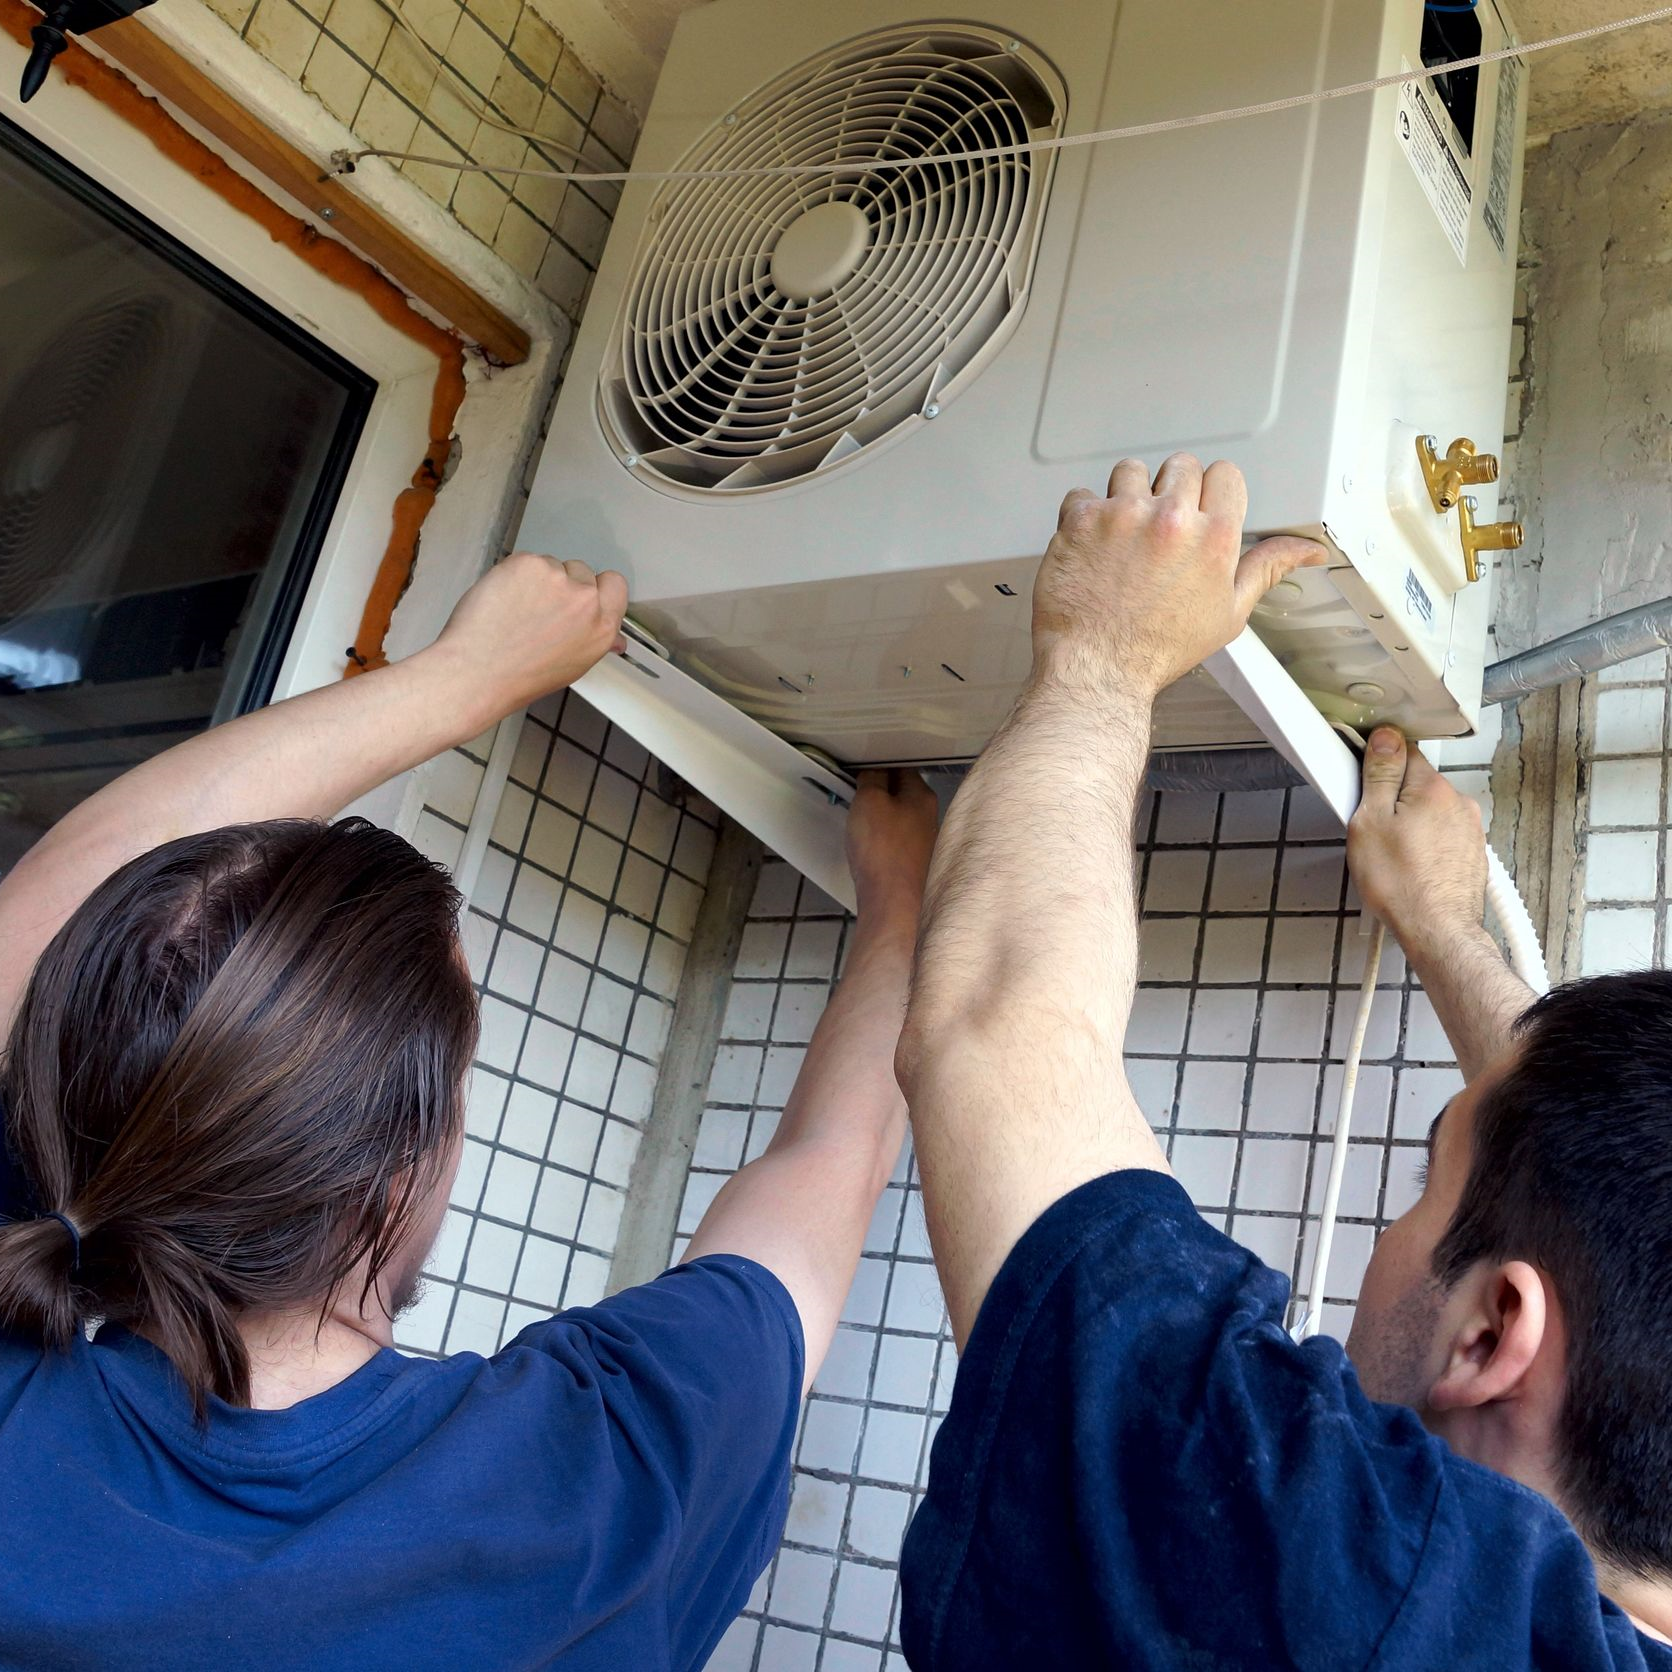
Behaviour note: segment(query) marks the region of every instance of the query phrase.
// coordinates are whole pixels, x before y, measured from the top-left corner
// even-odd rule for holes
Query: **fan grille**
[[[780,486],[850,457],[953,392],[958,376],[1008,332],[1024,302],[1048,169],[1029,154],[970,161],[943,160],[947,153],[1018,143],[1058,132],[1063,102],[1010,42],[974,29],[920,29],[867,36],[801,65],[754,96],[707,135],[683,166],[729,169],[848,165],[906,158],[929,159],[917,167],[776,178],[666,181],[653,201],[600,388],[602,417],[612,442],[638,469],[689,489],[735,491]]]

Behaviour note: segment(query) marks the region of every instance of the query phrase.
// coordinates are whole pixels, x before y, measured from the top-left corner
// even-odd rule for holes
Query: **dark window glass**
[[[1450,0],[1425,6],[1420,52],[1425,67],[1433,69],[1482,54],[1483,30],[1474,5],[1465,0]],[[1458,71],[1446,71],[1433,78],[1433,86],[1456,126],[1466,154],[1472,154],[1479,75],[1477,66]]]
[[[267,698],[376,385],[17,128],[0,120],[0,870],[68,809],[132,764]]]

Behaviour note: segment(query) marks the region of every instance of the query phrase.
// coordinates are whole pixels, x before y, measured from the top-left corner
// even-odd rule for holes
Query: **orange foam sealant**
[[[146,137],[163,156],[185,169],[323,276],[362,297],[384,321],[437,355],[438,370],[430,409],[427,446],[410,484],[395,500],[389,538],[365,604],[354,644],[348,649],[344,677],[386,665],[385,641],[395,607],[410,583],[418,555],[420,532],[444,479],[456,417],[465,396],[464,349],[460,338],[418,314],[402,291],[369,262],[343,244],[323,236],[312,223],[288,212],[173,118],[163,106],[120,71],[73,40],[54,63],[54,75],[87,92]],[[21,0],[0,0],[0,27],[26,47],[40,14]]]

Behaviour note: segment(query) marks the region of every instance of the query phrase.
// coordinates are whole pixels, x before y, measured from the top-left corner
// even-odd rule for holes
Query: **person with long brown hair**
[[[361,794],[574,680],[617,643],[627,592],[621,576],[519,553],[476,583],[433,646],[394,665],[237,719],[140,765],[68,814],[0,883],[0,1109],[0,1666],[112,1669],[343,1666],[694,1669],[703,1664],[782,1536],[798,1406],[831,1341],[871,1214],[903,1141],[904,1107],[892,1071],[924,878],[935,836],[935,800],[918,779],[862,781],[848,826],[860,907],[845,966],[771,1145],[719,1192],[679,1265],[653,1282],[531,1325],[496,1355],[411,1360],[393,1350],[393,1321],[414,1295],[462,1152],[464,1088],[477,1037],[476,999],[456,931],[460,901],[446,873],[388,830],[337,813]]]

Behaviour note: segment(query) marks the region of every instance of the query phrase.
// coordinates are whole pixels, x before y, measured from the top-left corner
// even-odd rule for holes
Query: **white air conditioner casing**
[[[1449,120],[1434,90],[1385,89],[1230,122],[1063,150],[919,204],[885,176],[797,180],[793,205],[782,182],[631,182],[624,191],[531,492],[522,544],[626,572],[636,620],[662,641],[680,667],[781,735],[851,764],[968,759],[1006,713],[1028,665],[1028,587],[1066,491],[1103,483],[1114,460],[1187,450],[1240,463],[1250,484],[1249,534],[1294,531],[1326,542],[1331,566],[1299,575],[1259,607],[1253,628],[1324,713],[1360,726],[1386,718],[1423,737],[1466,734],[1477,717],[1488,611],[1487,583],[1466,583],[1456,515],[1432,510],[1416,457],[1422,433],[1497,453],[1502,440],[1516,260],[1526,76],[1515,63],[1480,68],[1471,155],[1451,136],[1454,175],[1425,189],[1401,123]],[[1423,0],[974,0],[947,19],[895,0],[807,8],[768,0],[716,0],[680,21],[633,164],[643,171],[729,166],[825,152],[852,160],[893,137],[851,116],[878,88],[902,98],[874,57],[954,66],[911,107],[911,122],[941,120],[943,87],[1015,88],[1027,132],[1072,135],[1304,94],[1420,66]],[[838,432],[820,432],[806,409],[843,398],[840,338],[819,325],[868,296],[882,306],[864,359],[898,338],[904,375]],[[1213,680],[1200,671],[1165,695],[1156,713],[1158,746],[1254,742],[1260,732]],[[906,206],[886,228],[895,264],[867,290],[865,232],[841,209],[777,247],[803,209],[855,196]],[[1006,243],[999,274],[945,270],[962,237]],[[661,448],[642,424],[691,423],[712,412],[719,443]],[[986,109],[950,115],[950,149],[1005,137]],[[910,357],[920,308],[944,309],[945,359]],[[1511,39],[1491,0],[1481,0],[1482,50]],[[776,285],[831,286],[830,300],[783,297]],[[1494,518],[1496,488],[1480,485],[1475,520]],[[749,441],[782,420],[783,445]],[[921,306],[903,292],[941,288]]]

